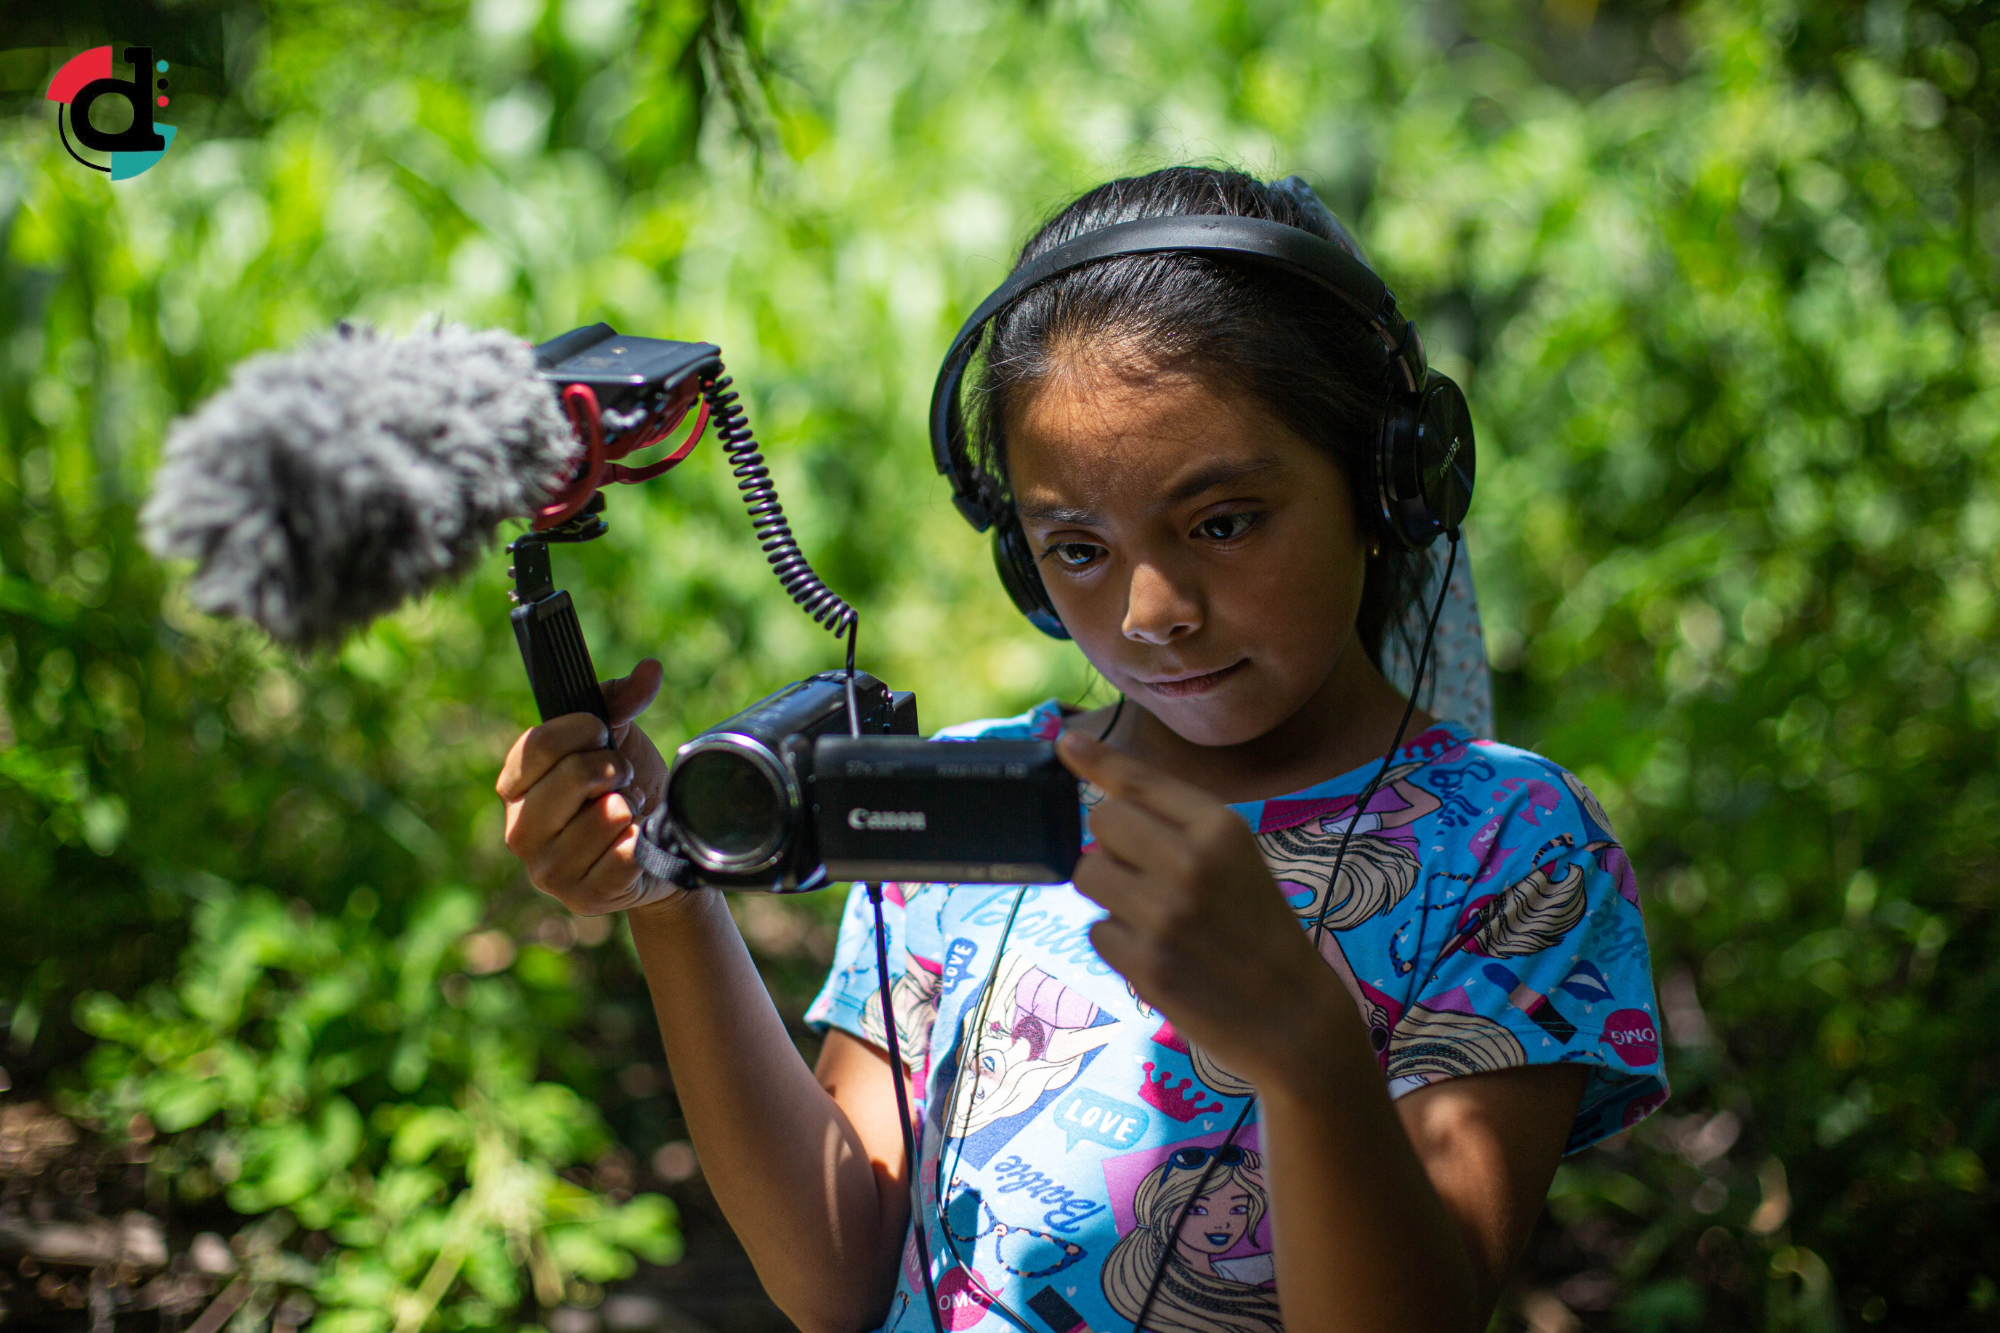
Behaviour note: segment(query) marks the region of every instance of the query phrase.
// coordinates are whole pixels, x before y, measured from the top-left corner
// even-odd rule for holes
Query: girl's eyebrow
[[[1097,516],[1088,510],[1064,506],[1038,506],[1020,510],[1019,517],[1025,521],[1047,522],[1082,526],[1094,526],[1098,521]]]
[[[1169,507],[1184,503],[1213,489],[1282,468],[1280,460],[1272,458],[1218,460],[1200,468],[1172,488],[1163,498],[1163,504]],[[1089,510],[1061,505],[1023,507],[1019,512],[1020,520],[1027,521],[1093,526],[1100,522],[1099,516]]]
[[[1265,458],[1217,460],[1198,469],[1171,489],[1165,497],[1165,504],[1176,505],[1195,498],[1212,489],[1281,468],[1282,464],[1277,458]]]

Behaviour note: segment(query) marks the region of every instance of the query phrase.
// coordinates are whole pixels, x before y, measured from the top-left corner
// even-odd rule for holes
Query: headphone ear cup
[[[1471,504],[1476,472],[1476,446],[1468,405],[1460,387],[1447,377],[1433,371],[1428,376],[1418,428],[1418,445],[1421,458],[1420,485],[1427,505],[1441,532],[1455,538]]]
[[[1425,549],[1442,533],[1456,533],[1469,508],[1475,476],[1476,455],[1472,426],[1464,395],[1452,379],[1430,371],[1420,394],[1398,394],[1386,411],[1377,462],[1381,518],[1391,534],[1409,549]]]
[[[1056,639],[1067,640],[1071,637],[1049,599],[1025,536],[1018,524],[1009,518],[995,524],[992,547],[995,566],[1001,582],[1017,609],[1042,633]]]

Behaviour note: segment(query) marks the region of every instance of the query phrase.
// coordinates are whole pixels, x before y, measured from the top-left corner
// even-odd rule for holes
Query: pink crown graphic
[[[1156,1079],[1154,1074],[1155,1064],[1149,1061],[1144,1063],[1146,1078],[1139,1094],[1142,1100],[1175,1120],[1185,1122],[1197,1115],[1224,1109],[1219,1101],[1205,1106],[1201,1105],[1202,1098],[1210,1094],[1191,1077],[1185,1077],[1175,1082],[1168,1070],[1160,1070]]]

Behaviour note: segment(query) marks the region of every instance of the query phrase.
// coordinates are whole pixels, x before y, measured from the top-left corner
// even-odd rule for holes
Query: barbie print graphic
[[[1102,1264],[1101,1283],[1106,1301],[1127,1320],[1136,1320],[1163,1256],[1167,1267],[1146,1322],[1153,1333],[1277,1333],[1282,1327],[1274,1283],[1275,1275],[1267,1224],[1268,1197],[1253,1125],[1228,1144],[1220,1133],[1189,1140],[1164,1151],[1156,1149],[1105,1160],[1102,1169],[1121,1237]],[[1195,1196],[1206,1176],[1206,1192]]]

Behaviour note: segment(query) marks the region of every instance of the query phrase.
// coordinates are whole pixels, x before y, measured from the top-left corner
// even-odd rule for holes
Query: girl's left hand
[[[1225,1066],[1260,1088],[1323,1063],[1324,1055],[1314,1050],[1344,1001],[1349,1016],[1354,1011],[1332,970],[1321,959],[1286,902],[1244,821],[1214,796],[1073,730],[1060,737],[1059,752],[1067,767],[1106,793],[1089,814],[1095,848],[1080,860],[1072,880],[1078,891],[1111,913],[1091,928],[1091,940],[1101,957],[1131,982],[1137,993]]]

